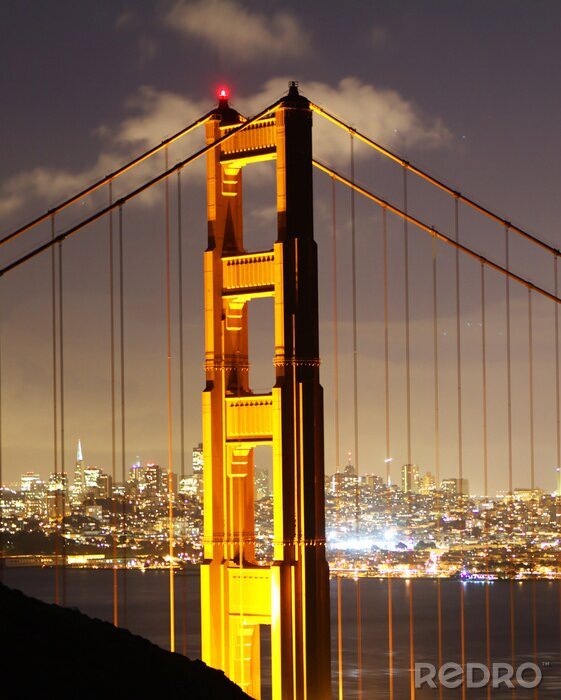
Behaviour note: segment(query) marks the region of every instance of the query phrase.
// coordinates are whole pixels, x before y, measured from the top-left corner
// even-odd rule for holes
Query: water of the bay
[[[515,692],[502,688],[491,691],[491,697],[550,700],[561,700],[561,640],[560,619],[561,583],[545,581],[509,582],[505,581],[483,584],[444,580],[440,582],[442,661],[461,663],[461,645],[460,600],[463,587],[465,616],[465,662],[487,663],[485,592],[489,586],[490,636],[490,663],[512,662],[511,610],[514,609],[514,643],[515,665],[537,660],[544,679],[536,692],[518,687]],[[341,579],[341,589],[343,641],[344,699],[358,699],[357,630],[357,584],[360,588],[362,646],[362,698],[370,700],[389,699],[388,648],[388,581],[376,579]],[[433,580],[392,580],[394,699],[410,699],[410,591],[413,595],[414,658],[416,662],[438,663],[438,583]],[[127,571],[125,584],[123,572],[119,572],[120,624],[165,648],[169,648],[169,620],[168,573],[161,571]],[[94,617],[112,621],[113,571],[71,569],[66,571],[66,604]],[[185,651],[190,658],[200,658],[199,576],[196,570],[175,575],[177,652]],[[45,568],[16,568],[4,570],[4,583],[48,602],[54,602],[54,570]],[[331,580],[333,697],[337,697],[337,583]],[[455,700],[462,697],[461,689],[431,689],[423,686],[414,696],[420,700]],[[267,645],[268,635],[263,634],[264,677],[263,699],[270,698]],[[487,689],[466,689],[465,697],[475,700],[488,699]],[[126,619],[124,600],[126,587]]]

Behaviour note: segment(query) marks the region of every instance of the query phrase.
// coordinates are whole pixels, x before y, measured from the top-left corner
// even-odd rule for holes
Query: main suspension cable
[[[379,197],[356,183],[352,183],[349,179],[318,161],[314,159],[312,163],[316,168],[346,185],[353,188],[362,195],[401,218],[406,220],[411,224],[453,247],[457,248],[462,252],[511,279],[557,303],[561,303],[561,298],[545,289],[534,284],[530,281],[514,273],[509,269],[487,258],[465,245],[457,242],[452,238],[405,212],[398,207]]]
[[[59,242],[73,235],[90,224],[96,221],[115,209],[121,207],[126,203],[179,170],[185,167],[220,145],[268,114],[276,108],[280,101],[273,104],[239,126],[229,131],[220,138],[205,146],[200,150],[180,161],[170,168],[151,179],[107,206],[99,210],[90,216],[60,234],[53,239],[47,241],[9,263],[0,269],[0,276],[21,265]]]
[[[94,192],[106,184],[110,184],[114,180],[135,166],[144,161],[189,133],[198,127],[204,125],[212,116],[214,109],[201,118],[184,128],[172,136],[165,139],[159,144],[151,148],[111,173],[102,178],[79,192],[73,195],[56,206],[15,230],[0,239],[0,246],[10,241],[75,203]]]
[[[556,256],[561,256],[561,251],[552,246],[500,216],[468,197],[462,194],[446,184],[387,149],[336,117],[314,103],[310,103],[311,109],[377,151],[408,170],[418,176],[481,213]]]

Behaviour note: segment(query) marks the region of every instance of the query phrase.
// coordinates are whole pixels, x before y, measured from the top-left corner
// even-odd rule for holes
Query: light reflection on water
[[[538,696],[541,700],[557,700],[561,699],[560,628],[561,583],[544,581],[516,582],[497,581],[489,585],[491,625],[491,662],[511,662],[510,605],[513,596],[515,615],[515,652],[517,665],[533,659],[533,599],[535,591],[537,632],[537,657],[544,673]],[[438,620],[437,615],[437,582],[432,580],[392,580],[394,650],[393,655],[395,700],[409,699],[409,591],[413,591],[415,661],[437,663]],[[364,700],[380,700],[388,698],[388,581],[376,579],[361,579],[359,583],[362,615],[362,686]],[[465,584],[455,581],[441,581],[443,661],[461,662],[460,609],[460,586],[464,589],[466,661],[486,663],[485,584]],[[168,574],[162,571],[131,571],[126,573],[127,609],[127,625],[129,630],[169,649]],[[93,617],[112,621],[112,572],[105,570],[74,570],[66,572],[67,604]],[[176,575],[176,649],[181,652],[184,647],[191,658],[200,657],[199,571],[191,571]],[[358,697],[356,581],[344,578],[341,582],[343,630],[344,697],[350,700]],[[5,569],[5,583],[48,602],[54,602],[54,572],[48,569]],[[333,687],[335,698],[337,661],[336,581],[331,581],[332,617]],[[268,634],[264,636],[264,685],[269,683]],[[438,691],[424,688],[417,691],[416,697],[422,700],[438,699]],[[467,690],[467,697],[476,700],[487,698],[487,689]],[[461,690],[444,689],[442,700],[461,699]],[[518,689],[515,696],[520,700],[533,698],[533,691]],[[504,689],[492,691],[492,697],[511,698],[511,693]],[[123,597],[123,572],[120,572],[121,620],[124,614]],[[262,698],[270,698],[270,689],[266,687]]]

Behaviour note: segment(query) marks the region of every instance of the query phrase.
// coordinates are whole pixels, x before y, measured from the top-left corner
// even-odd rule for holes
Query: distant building
[[[427,472],[421,477],[420,482],[419,492],[424,495],[429,495],[433,493],[436,489],[436,481],[434,476],[431,472]]]
[[[101,473],[98,479],[98,484],[99,496],[102,498],[110,498],[112,495],[112,478],[109,474]]]
[[[179,485],[179,494],[186,496],[197,498],[199,490],[199,480],[196,475],[188,475],[180,480]]]
[[[21,475],[21,492],[26,493],[34,492],[40,489],[43,484],[39,474],[34,472],[27,472]]]
[[[203,445],[202,443],[198,443],[198,446],[193,447],[192,454],[192,466],[193,474],[202,474],[204,466]]]
[[[37,473],[33,472],[28,472],[21,475],[21,493],[25,506],[25,513],[26,517],[43,518],[46,514],[46,485]]]
[[[51,473],[47,485],[47,494],[46,503],[48,519],[52,521],[60,520],[65,516],[70,514],[70,505],[68,497],[68,475],[65,473]]]
[[[68,477],[67,473],[51,473],[48,480],[47,489],[49,493],[56,492],[61,492],[66,494],[68,490]]]
[[[361,479],[362,483],[374,493],[377,493],[384,489],[385,485],[384,479],[378,475],[368,474],[362,476]]]
[[[545,492],[541,489],[535,488],[536,489],[520,488],[515,488],[513,495],[515,500],[526,501],[526,502],[541,498]]]
[[[413,464],[404,464],[402,468],[401,480],[402,484],[402,491],[405,493],[417,493],[419,490],[420,481],[419,480],[419,469],[417,465]]]
[[[457,478],[450,478],[442,480],[441,484],[441,488],[442,492],[448,495],[456,495],[469,496],[469,480],[464,478],[461,479]]]
[[[166,491],[164,474],[162,469],[159,465],[152,463],[147,463],[144,469],[144,483],[146,492],[151,495],[159,495]]]

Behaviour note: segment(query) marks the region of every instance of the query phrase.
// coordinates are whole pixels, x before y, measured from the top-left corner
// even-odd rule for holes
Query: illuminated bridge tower
[[[317,252],[313,234],[311,114],[308,102],[292,83],[288,94],[271,113],[209,152],[207,163],[208,248],[204,255],[206,384],[203,398],[204,488],[204,560],[201,571],[202,615],[202,652],[205,663],[222,670],[253,697],[260,697],[260,625],[271,625],[273,699],[330,699],[330,674],[329,580],[325,552],[323,433],[323,400],[319,377]],[[242,209],[242,167],[255,162],[276,159],[278,229],[273,249],[249,254],[243,248]],[[259,297],[274,297],[276,383],[269,394],[255,394],[250,388],[247,302]],[[253,447],[269,444],[273,453],[274,556],[272,566],[258,566],[255,562]],[[212,143],[244,120],[228,106],[225,94],[207,128],[207,143]]]

